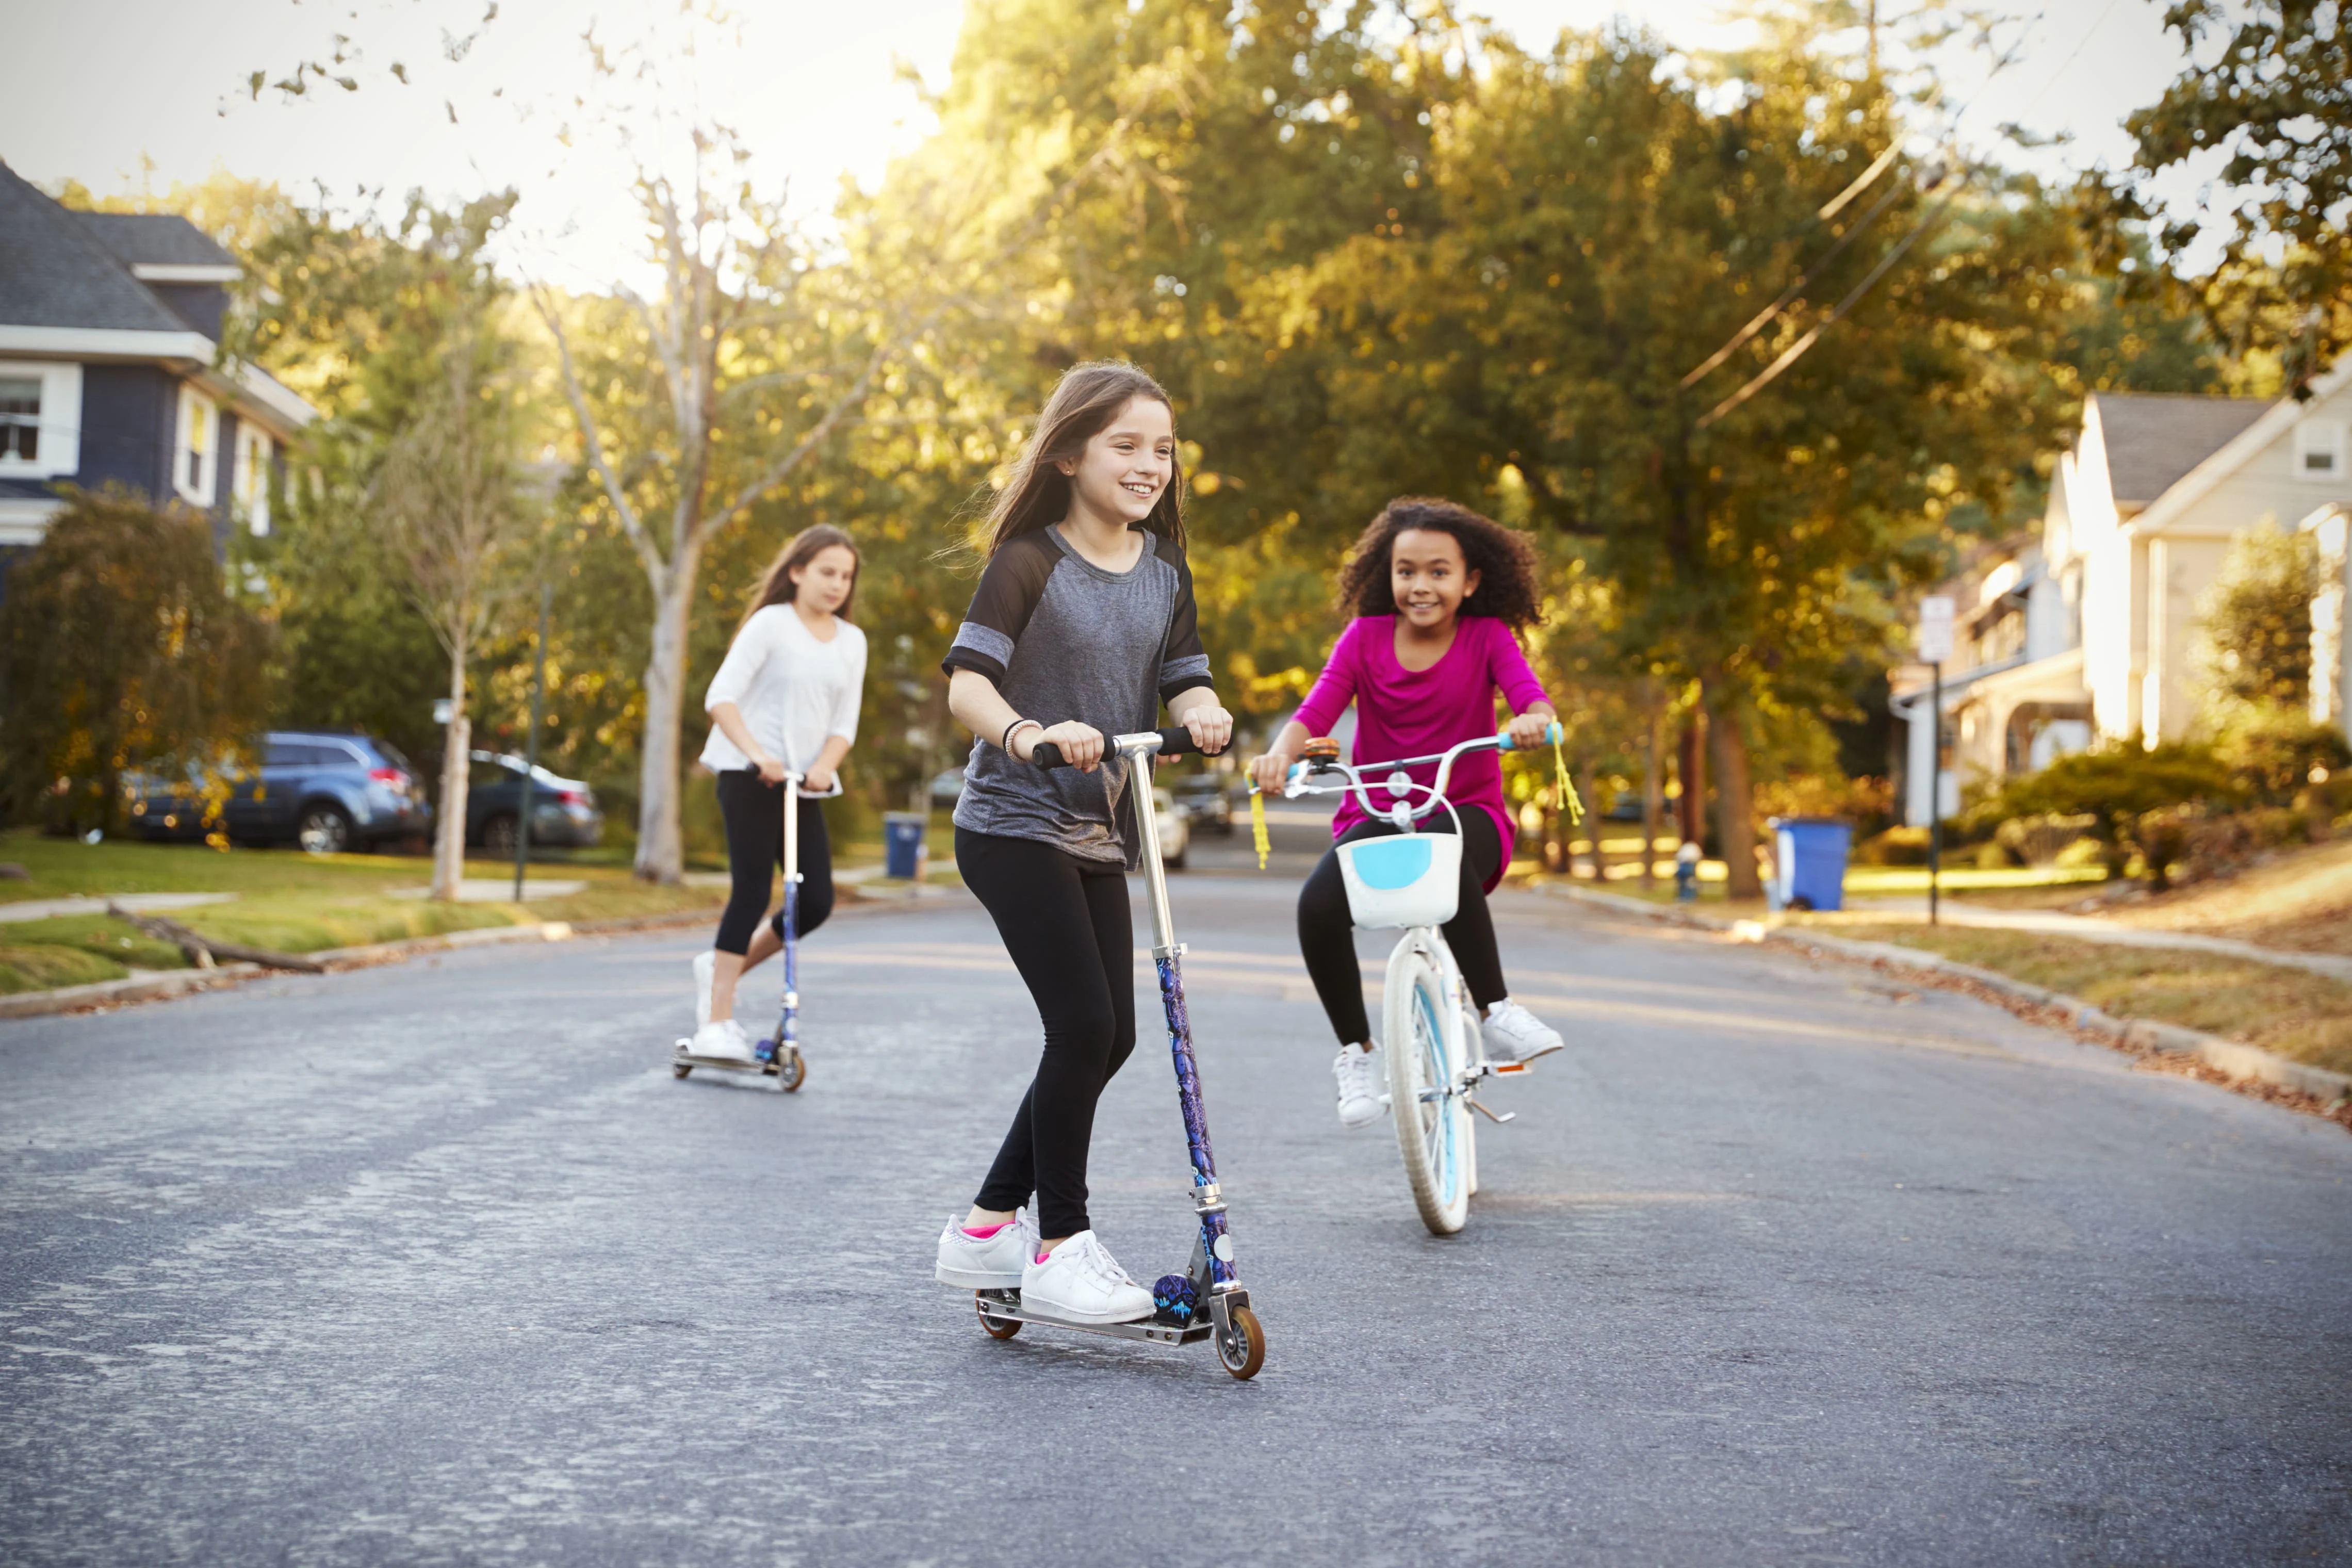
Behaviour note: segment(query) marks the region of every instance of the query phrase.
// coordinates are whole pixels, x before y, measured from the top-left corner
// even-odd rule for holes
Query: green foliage
[[[1969,812],[1971,827],[1985,830],[2011,819],[2041,816],[2091,816],[2090,834],[2105,846],[2110,875],[2122,871],[2128,849],[2137,848],[2152,882],[2160,889],[2167,884],[2167,869],[2188,847],[2190,808],[2232,807],[2246,799],[2246,786],[2228,763],[2208,745],[2175,742],[2147,748],[2134,742],[2118,742],[2057,759],[2038,773],[2007,778]]]
[[[2235,534],[2221,572],[2200,605],[2200,658],[2221,708],[2297,706],[2307,703],[2312,667],[2311,605],[2318,582],[2316,542],[2310,533],[2285,531],[2265,523]]]
[[[2178,35],[2190,61],[2159,100],[2126,121],[2137,142],[2132,164],[2110,178],[2100,202],[2110,220],[2151,220],[2159,205],[2151,195],[2159,178],[2188,165],[2218,183],[2191,216],[2160,223],[2160,247],[2172,258],[2211,238],[2221,242],[2221,263],[2204,278],[2181,279],[2223,342],[2283,353],[2290,383],[2298,384],[2352,342],[2352,29],[2330,0],[2178,0],[2165,13],[2165,26]],[[2226,154],[2216,172],[2209,154]]]
[[[235,750],[260,725],[268,702],[268,630],[250,607],[226,593],[207,519],[174,505],[159,510],[135,496],[110,489],[73,493],[36,548],[13,564],[0,608],[0,727],[9,795],[18,813],[76,830],[115,827],[122,805],[121,776]]]
[[[2290,804],[2312,784],[2323,782],[2352,764],[2352,752],[2340,728],[2311,721],[2306,709],[2272,705],[2242,708],[2221,733],[2216,748],[2218,755],[2256,798],[2277,806]]]

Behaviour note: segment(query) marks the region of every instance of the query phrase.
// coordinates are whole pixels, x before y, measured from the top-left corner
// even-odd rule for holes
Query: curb
[[[212,969],[192,969],[48,990],[0,995],[0,1019],[32,1017],[169,998],[233,985],[268,973],[260,965],[241,963],[220,965]]]
[[[2069,1027],[2133,1052],[2189,1058],[2202,1063],[2232,1083],[2261,1083],[2334,1105],[2352,1099],[2352,1076],[2292,1060],[2263,1047],[2179,1026],[2141,1019],[2119,1019],[2079,997],[2028,984],[2000,973],[1912,949],[1826,935],[1807,928],[1768,927],[1756,921],[1720,921],[1683,910],[1570,885],[1546,883],[1538,890],[1619,912],[1641,915],[1823,955],[1959,980],[2032,1008],[2056,1011]]]
[[[549,921],[473,929],[430,936],[304,953],[331,973],[393,964],[440,952],[524,942],[551,942],[716,923],[724,906],[581,922]],[[257,964],[235,962],[209,969],[193,969],[49,990],[0,995],[0,1020],[62,1015],[175,998],[233,985],[280,973]],[[834,917],[910,912],[977,904],[967,889],[934,895],[848,898],[837,904]]]

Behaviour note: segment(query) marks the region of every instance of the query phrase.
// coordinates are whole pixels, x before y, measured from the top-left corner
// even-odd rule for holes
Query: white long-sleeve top
[[[760,746],[797,772],[814,765],[830,735],[855,741],[866,653],[866,639],[858,627],[836,616],[833,639],[819,641],[791,605],[775,605],[757,610],[740,631],[706,692],[706,712],[721,702],[734,702]],[[750,758],[714,723],[699,760],[714,772],[748,769]]]

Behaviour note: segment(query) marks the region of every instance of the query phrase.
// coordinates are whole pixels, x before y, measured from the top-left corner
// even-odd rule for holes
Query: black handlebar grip
[[[1200,748],[1194,743],[1188,729],[1181,726],[1159,730],[1160,742],[1157,754],[1163,756],[1197,752]],[[1056,743],[1041,742],[1034,746],[1030,760],[1032,764],[1042,769],[1055,769],[1067,765]]]

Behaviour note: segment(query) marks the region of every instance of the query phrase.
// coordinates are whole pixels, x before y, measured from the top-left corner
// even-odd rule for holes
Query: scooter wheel
[[[1263,1365],[1265,1351],[1265,1338],[1261,1325],[1251,1308],[1236,1307],[1230,1311],[1228,1329],[1214,1331],[1212,1336],[1221,1365],[1236,1380],[1246,1380],[1255,1376]]]
[[[673,1068],[674,1077],[678,1079],[684,1079],[688,1077],[692,1069],[691,1066],[687,1064],[674,1064]]]
[[[1024,1324],[1019,1320],[997,1318],[989,1313],[987,1299],[976,1295],[975,1301],[981,1325],[991,1337],[999,1340],[1010,1340],[1019,1332]]]
[[[780,1055],[775,1070],[783,1092],[794,1092],[803,1086],[806,1078],[806,1060],[795,1047],[786,1055]]]

